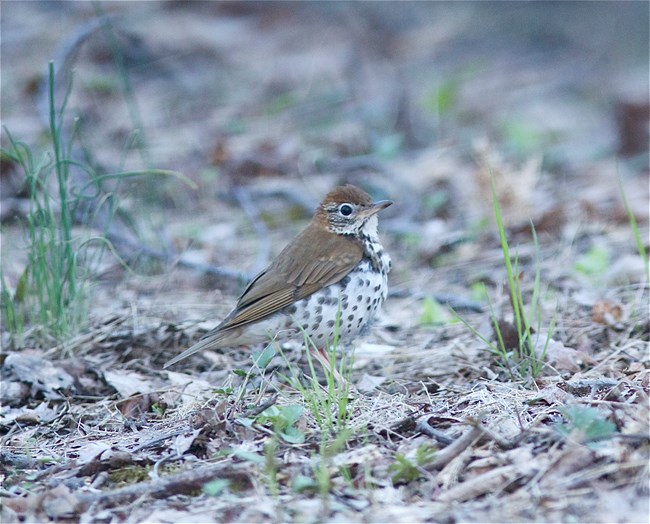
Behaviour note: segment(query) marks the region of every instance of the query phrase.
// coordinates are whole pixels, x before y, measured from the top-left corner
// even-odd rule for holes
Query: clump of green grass
[[[118,207],[118,198],[113,194],[102,195],[102,183],[111,179],[119,180],[144,175],[171,175],[183,177],[173,171],[153,170],[98,174],[91,167],[72,158],[73,144],[77,138],[76,121],[70,133],[64,133],[67,106],[72,87],[71,80],[60,106],[55,101],[54,64],[50,61],[48,80],[49,112],[49,142],[46,150],[38,154],[27,144],[18,140],[5,128],[10,147],[1,150],[3,157],[19,166],[24,174],[30,198],[30,208],[25,221],[27,264],[12,291],[0,269],[3,326],[11,334],[13,346],[22,346],[27,331],[33,328],[35,338],[41,343],[60,343],[72,336],[84,325],[88,310],[87,300],[90,288],[93,263],[98,263],[107,248],[120,259],[103,233],[77,235],[72,227],[81,214],[82,206],[91,201],[92,213],[98,216],[101,206],[108,206],[108,218],[103,225],[107,229]],[[70,175],[73,168],[84,172],[86,181],[78,188]],[[91,257],[84,249],[92,244],[101,246]],[[84,221],[92,222],[92,217],[85,216]]]
[[[618,180],[620,193],[628,218],[637,250],[644,263],[645,273],[645,277],[649,283],[650,281],[650,260],[647,253],[644,242],[642,238],[633,212],[628,202],[624,188],[620,178]]]
[[[290,371],[289,376],[281,375],[281,383],[286,384],[301,398],[301,402],[278,385],[269,383],[279,394],[290,401],[286,406],[270,406],[254,418],[239,418],[240,422],[249,427],[256,423],[271,429],[272,434],[264,448],[264,455],[238,452],[238,456],[254,462],[264,471],[268,492],[277,499],[280,491],[276,455],[280,445],[294,445],[310,441],[318,446],[311,456],[309,471],[293,478],[290,488],[296,492],[310,492],[318,495],[322,504],[322,515],[328,514],[329,501],[333,475],[350,476],[344,467],[336,468],[332,466],[334,457],[343,449],[354,433],[349,427],[350,413],[349,407],[351,388],[349,381],[352,367],[352,356],[339,350],[340,316],[340,307],[335,324],[333,341],[326,347],[327,362],[319,360],[319,368],[311,351],[305,352],[310,376],[305,376],[290,363],[279,345],[273,343],[252,354],[253,363],[249,370],[234,370],[235,374],[243,378],[242,384],[238,387],[237,401],[241,400],[252,381],[263,377],[263,372],[278,354],[284,359]],[[311,415],[317,427],[315,434],[309,432],[297,424],[306,413]],[[316,351],[317,347],[313,341],[303,330],[305,348]],[[219,393],[233,394],[232,388],[220,388]]]
[[[350,392],[350,384],[349,380],[351,372],[353,355],[339,351],[340,318],[341,314],[339,307],[335,322],[333,340],[327,346],[325,352],[328,358],[328,363],[321,366],[326,384],[320,385],[312,351],[318,351],[317,346],[307,334],[303,332],[307,358],[310,375],[305,383],[298,377],[294,368],[290,366],[291,377],[287,377],[287,381],[299,391],[322,433],[336,435],[345,429],[349,416],[348,408]]]
[[[435,456],[436,448],[430,445],[422,445],[417,448],[413,461],[398,452],[395,456],[395,462],[389,466],[388,470],[392,475],[391,479],[394,484],[403,483],[408,483],[417,480],[427,473],[424,468],[432,462]]]
[[[517,344],[514,348],[514,356],[519,365],[519,372],[534,378],[539,375],[543,366],[547,348],[554,330],[555,318],[551,321],[545,340],[541,341],[536,333],[540,333],[542,327],[541,289],[539,244],[534,226],[531,221],[531,228],[535,250],[535,272],[532,295],[528,307],[524,303],[523,293],[519,276],[518,256],[515,255],[513,263],[493,179],[491,185],[493,205],[507,276],[507,285],[510,296],[510,302],[514,315],[514,324],[517,335]],[[504,363],[507,362],[507,355],[509,348],[505,345],[503,335],[499,326],[498,319],[492,314],[493,325],[498,339],[497,353],[502,357]],[[541,350],[536,349],[541,344]]]
[[[50,61],[49,70],[49,98],[50,150],[37,159],[29,146],[15,139],[5,127],[10,147],[2,153],[17,164],[24,172],[30,197],[30,209],[26,221],[28,262],[14,293],[10,293],[3,274],[2,281],[2,306],[3,320],[9,332],[20,338],[28,322],[40,325],[40,338],[51,338],[58,341],[73,332],[81,325],[84,315],[84,299],[87,291],[80,278],[77,245],[72,233],[74,197],[71,192],[69,173],[71,144],[63,142],[62,131],[64,115],[70,91],[68,90],[60,107],[56,107],[54,96],[54,66]],[[55,178],[54,185],[56,196],[50,193],[51,187],[50,178],[53,174]]]
[[[551,340],[555,325],[555,316],[550,322],[548,328],[544,330],[541,305],[542,291],[540,265],[539,243],[534,226],[531,222],[531,229],[535,251],[535,268],[532,295],[526,305],[521,282],[518,254],[512,256],[505,229],[493,179],[491,185],[494,211],[507,278],[506,284],[508,289],[509,300],[513,313],[513,329],[516,341],[512,343],[512,337],[503,331],[507,324],[495,311],[489,299],[490,314],[496,341],[490,341],[476,330],[465,320],[459,316],[460,320],[476,335],[487,344],[491,351],[499,358],[500,362],[509,372],[512,378],[516,378],[516,374],[529,378],[538,377],[544,365],[547,347]],[[540,335],[545,331],[545,336]]]

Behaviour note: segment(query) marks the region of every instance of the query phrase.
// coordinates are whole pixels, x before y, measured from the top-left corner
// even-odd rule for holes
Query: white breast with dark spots
[[[345,345],[358,335],[373,318],[385,300],[387,293],[387,273],[390,267],[390,260],[383,254],[381,272],[375,271],[370,259],[363,260],[356,268],[340,281],[323,289],[287,308],[282,312],[287,315],[284,328],[289,329],[298,325],[306,332],[317,347],[323,348],[333,341],[337,332],[340,341]],[[340,319],[337,327],[336,318]],[[298,337],[303,336],[300,330]]]

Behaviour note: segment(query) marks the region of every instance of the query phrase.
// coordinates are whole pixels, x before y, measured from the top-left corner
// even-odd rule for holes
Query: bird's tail
[[[181,353],[164,364],[163,369],[165,369],[190,356],[204,349],[212,349],[222,347],[221,343],[228,333],[226,332],[209,333],[193,345]]]

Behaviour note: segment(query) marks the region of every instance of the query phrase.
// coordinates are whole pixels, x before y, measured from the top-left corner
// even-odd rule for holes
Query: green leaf
[[[303,407],[297,404],[293,404],[282,407],[281,411],[282,415],[286,420],[289,426],[295,424],[300,418],[303,412]]]
[[[304,475],[297,475],[293,480],[291,486],[293,491],[300,493],[307,491],[316,491],[318,488],[318,483],[313,479]]]
[[[485,283],[479,281],[471,284],[471,296],[472,300],[482,303],[486,303],[488,300],[488,292]]]
[[[271,406],[268,408],[257,417],[257,422],[261,424],[271,424],[274,430],[288,443],[303,443],[305,439],[304,434],[297,429],[294,425],[300,418],[303,412],[303,407],[296,404],[281,407]]]
[[[217,394],[229,396],[233,393],[233,388],[229,386],[228,387],[222,388],[218,388],[213,391]]]
[[[292,426],[293,427],[288,427],[284,432],[280,432],[280,436],[288,443],[293,444],[301,444],[305,442],[305,435],[296,428]]]
[[[568,423],[556,425],[556,430],[562,435],[566,437],[572,434],[581,433],[583,442],[591,442],[606,439],[612,436],[616,431],[616,425],[605,418],[602,412],[595,408],[586,406],[571,406],[559,410],[566,419]]]
[[[458,95],[460,84],[458,79],[454,78],[442,82],[431,91],[424,103],[426,108],[433,113],[441,115],[447,113],[457,105]]]
[[[26,266],[19,279],[17,284],[15,293],[14,297],[16,302],[23,302],[27,296],[29,281],[29,266]]]
[[[257,464],[265,464],[265,457],[256,453],[242,450],[238,450],[234,452],[234,456],[240,459]]]
[[[610,265],[610,257],[608,251],[604,248],[600,246],[593,246],[588,252],[578,259],[573,268],[578,272],[590,276],[598,276],[604,274]]]
[[[246,427],[252,427],[252,426],[255,421],[252,419],[245,417],[241,417],[237,418],[237,420],[239,423]]]
[[[153,403],[151,407],[151,411],[158,415],[158,416],[163,417],[165,413],[165,407],[162,405],[157,403]]]
[[[423,311],[420,317],[419,323],[423,326],[432,325],[443,325],[447,323],[448,318],[444,309],[433,297],[426,296],[423,302]]]
[[[229,486],[230,482],[228,479],[216,479],[203,485],[202,491],[209,496],[217,496],[225,489]]]
[[[262,351],[253,352],[253,359],[256,365],[261,369],[265,369],[271,361],[276,355],[276,352],[272,345],[268,345]]]

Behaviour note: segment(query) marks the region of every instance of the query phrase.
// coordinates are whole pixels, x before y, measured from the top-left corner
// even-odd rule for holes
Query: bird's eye
[[[339,213],[344,216],[348,216],[352,214],[353,210],[352,206],[348,204],[342,204],[339,208]]]

